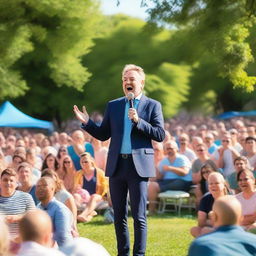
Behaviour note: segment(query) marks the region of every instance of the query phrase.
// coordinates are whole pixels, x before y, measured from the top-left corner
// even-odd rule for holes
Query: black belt
[[[132,154],[120,154],[120,157],[123,159],[127,159],[132,157]]]

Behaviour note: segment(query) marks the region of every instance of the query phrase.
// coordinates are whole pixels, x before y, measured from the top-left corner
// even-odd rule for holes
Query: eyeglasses
[[[58,151],[60,152],[68,152],[64,149],[60,150]]]
[[[71,163],[71,161],[64,161],[64,164],[69,163]]]
[[[201,149],[197,150],[197,152],[203,152],[204,150],[205,149]]]
[[[230,142],[230,140],[222,140],[222,142]]]

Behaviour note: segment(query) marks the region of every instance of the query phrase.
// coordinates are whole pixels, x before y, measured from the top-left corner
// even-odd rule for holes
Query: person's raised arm
[[[74,104],[73,110],[76,117],[81,123],[87,124],[89,120],[89,116],[85,107],[84,105],[82,108],[83,112],[79,110],[79,108],[75,105]]]

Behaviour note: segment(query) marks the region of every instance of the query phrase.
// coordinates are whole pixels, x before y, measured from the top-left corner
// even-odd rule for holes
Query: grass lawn
[[[146,256],[183,256],[187,255],[187,251],[190,244],[193,239],[189,233],[189,228],[196,224],[196,221],[194,217],[186,218],[186,214],[184,217],[178,218],[170,214],[165,214],[152,217],[148,217],[148,235]],[[116,246],[115,233],[113,224],[105,224],[102,216],[97,216],[89,223],[81,223],[78,225],[80,236],[86,237],[95,241],[103,245],[107,249],[111,256],[117,255]],[[131,244],[133,244],[133,236],[132,219],[133,218],[129,217],[129,227],[131,240]]]

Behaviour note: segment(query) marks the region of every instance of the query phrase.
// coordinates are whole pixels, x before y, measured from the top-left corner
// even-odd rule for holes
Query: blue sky
[[[102,4],[102,6],[101,8],[104,14],[109,15],[119,13],[127,14],[127,15],[140,18],[145,20],[147,16],[147,13],[145,12],[146,8],[144,7],[140,7],[141,0],[120,0],[120,2],[119,6],[116,6],[117,0],[101,0]]]

